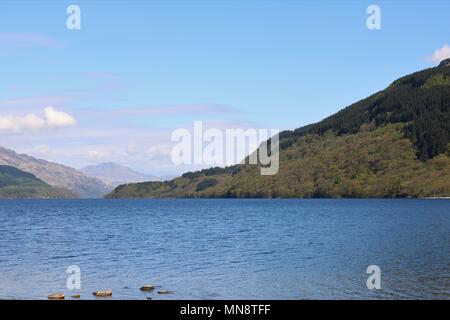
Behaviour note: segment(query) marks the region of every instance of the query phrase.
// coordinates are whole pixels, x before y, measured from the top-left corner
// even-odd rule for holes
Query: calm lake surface
[[[164,200],[48,200],[0,201],[0,299],[45,299],[50,292],[61,291],[68,295],[79,293],[83,299],[93,299],[92,291],[112,288],[114,299],[146,299],[147,295],[155,299],[407,299],[450,299],[450,200],[352,200],[308,199],[302,200],[168,199]],[[74,264],[81,268],[81,290],[67,290],[66,285],[66,268]],[[381,269],[381,290],[368,290],[366,269],[370,265],[378,265]],[[139,287],[148,283],[173,291],[174,295],[147,294],[139,291]]]

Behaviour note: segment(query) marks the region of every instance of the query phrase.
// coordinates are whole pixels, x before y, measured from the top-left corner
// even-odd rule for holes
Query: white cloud
[[[95,159],[99,159],[106,158],[110,156],[110,154],[108,151],[100,150],[90,150],[86,152],[86,156],[89,158]]]
[[[48,127],[66,127],[75,126],[76,122],[75,118],[68,114],[63,112],[57,111],[54,107],[48,106],[50,107],[45,108],[45,116],[47,123]]]
[[[444,44],[443,47],[436,50],[435,50],[433,54],[426,59],[430,61],[431,61],[435,63],[439,63],[444,60],[448,58],[450,58],[450,47],[448,44]]]
[[[68,127],[76,125],[76,121],[74,117],[66,113],[59,111],[52,107],[48,107],[44,109],[44,116],[40,117],[33,113],[29,113],[21,116],[13,115],[0,115],[0,133],[15,134],[29,132],[36,132],[42,130],[56,128]]]
[[[32,113],[30,113],[23,116],[14,116],[10,115],[4,116],[0,116],[0,131],[4,132],[13,133],[21,133],[25,131],[35,131],[45,128],[45,121],[41,118]]]

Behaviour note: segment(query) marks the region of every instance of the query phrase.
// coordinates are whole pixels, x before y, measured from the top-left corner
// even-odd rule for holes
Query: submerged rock
[[[172,294],[175,293],[169,290],[160,290],[156,293],[161,294]]]
[[[80,294],[73,294],[75,295],[71,295],[71,298],[79,299],[81,297]]]
[[[146,284],[148,285],[144,285],[139,289],[142,291],[153,291],[156,287],[152,285],[150,285]]]
[[[64,293],[55,293],[48,295],[48,299],[51,300],[64,300],[65,298],[65,297]]]
[[[97,297],[107,297],[112,296],[112,290],[110,289],[108,290],[101,290],[93,292],[93,295]]]

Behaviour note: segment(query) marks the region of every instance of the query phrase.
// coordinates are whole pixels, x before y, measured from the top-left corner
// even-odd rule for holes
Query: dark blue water
[[[67,296],[80,292],[83,299],[92,299],[91,291],[111,288],[115,299],[146,299],[147,295],[155,299],[363,299],[421,298],[450,299],[450,200],[207,200],[144,200],[0,201],[0,298],[45,299],[50,292],[63,291]],[[81,267],[81,290],[67,290],[65,269],[73,264]],[[366,285],[368,265],[378,265],[381,269],[381,290],[369,290]],[[173,291],[174,295],[145,294],[137,289],[148,282]]]

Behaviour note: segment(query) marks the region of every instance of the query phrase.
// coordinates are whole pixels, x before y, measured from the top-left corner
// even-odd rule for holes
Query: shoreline
[[[203,199],[220,200],[450,200],[450,196],[439,196],[435,197],[275,197],[277,198],[271,197],[134,197],[112,198],[0,198],[0,201],[49,201],[62,201],[71,200],[75,201],[104,200],[199,200]]]

